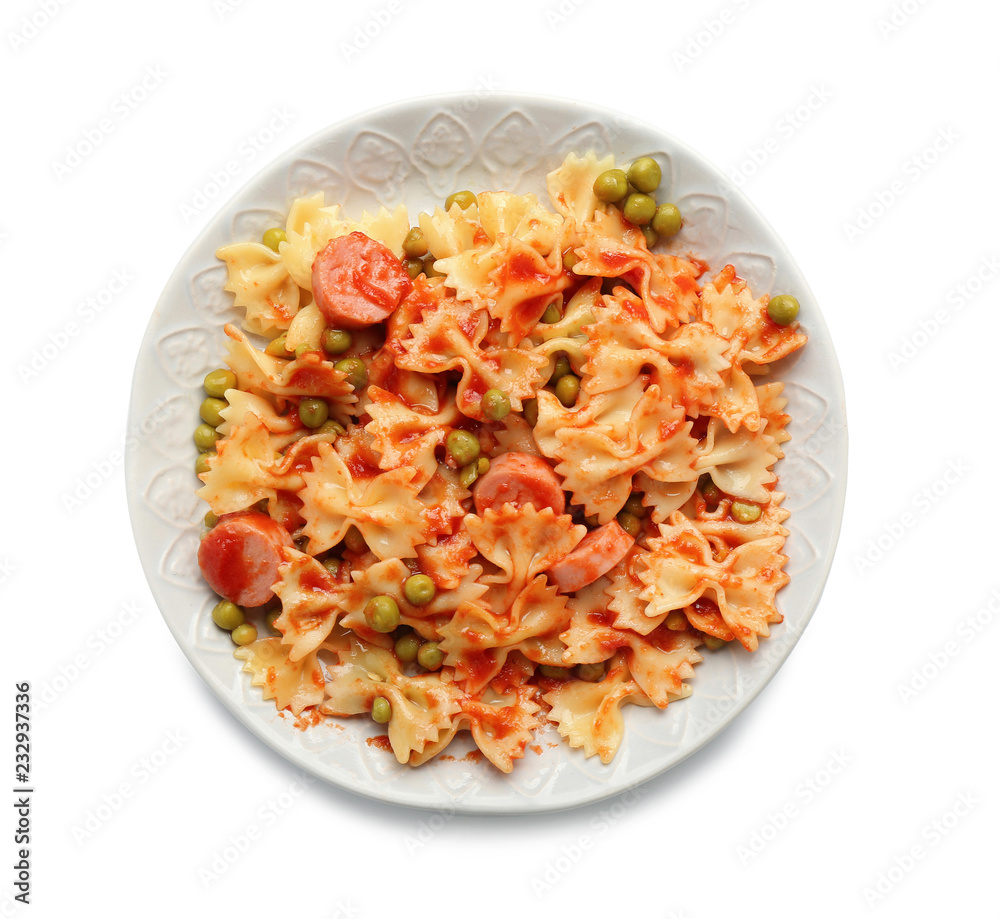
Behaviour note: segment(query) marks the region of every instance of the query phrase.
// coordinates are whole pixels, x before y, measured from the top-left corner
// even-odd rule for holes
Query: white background
[[[6,345],[5,523],[0,536],[0,602],[11,637],[2,673],[10,712],[18,679],[33,684],[31,906],[14,903],[14,808],[4,806],[1,915],[52,917],[81,909],[111,916],[306,915],[327,919],[400,915],[637,915],[666,919],[769,915],[979,915],[996,871],[997,751],[993,672],[1000,633],[1000,577],[994,572],[996,491],[987,487],[995,444],[997,215],[996,8],[986,3],[739,0],[717,3],[508,2],[265,3],[261,0],[178,0],[165,7],[111,0],[9,2],[0,16],[4,127],[0,248]],[[150,312],[174,264],[223,200],[198,210],[191,204],[222,163],[240,161],[228,195],[273,158],[326,125],[377,105],[429,92],[545,92],[610,106],[657,124],[733,175],[792,250],[825,313],[845,372],[851,439],[851,483],[838,554],[823,601],[791,658],[755,703],[723,736],[630,799],[531,818],[470,818],[391,808],[312,782],[252,737],[208,692],[169,635],[143,579],[128,523],[121,456],[132,367]],[[13,788],[13,718],[9,715],[4,777]],[[262,134],[277,109],[288,117],[277,135]]]

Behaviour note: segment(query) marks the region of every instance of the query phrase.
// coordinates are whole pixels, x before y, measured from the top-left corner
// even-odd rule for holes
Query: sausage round
[[[482,515],[487,508],[497,508],[508,502],[519,508],[532,503],[537,511],[551,506],[557,516],[565,511],[565,497],[559,478],[548,463],[538,457],[523,453],[509,452],[492,461],[489,469],[476,483],[473,496],[477,514]]]
[[[589,532],[574,549],[547,571],[548,577],[563,593],[574,592],[594,582],[620,562],[628,553],[635,541],[615,520]]]
[[[293,542],[288,532],[268,515],[255,511],[245,511],[222,516],[201,542],[198,555],[199,566],[210,587],[223,598],[245,607],[259,606],[274,597],[272,587],[278,579],[278,567],[282,562],[280,548],[293,546]]]
[[[385,245],[357,231],[346,236],[335,238],[316,256],[312,268],[312,285],[315,302],[329,323],[336,328],[360,328],[384,321],[411,290],[412,283],[398,258]]]

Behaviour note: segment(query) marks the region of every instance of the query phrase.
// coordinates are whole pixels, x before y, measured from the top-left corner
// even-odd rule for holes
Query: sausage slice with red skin
[[[360,328],[382,322],[391,314],[412,288],[412,283],[398,258],[382,243],[356,231],[348,235],[334,239],[316,256],[312,268],[312,285],[315,302],[329,323],[335,328]]]
[[[532,503],[538,512],[549,506],[558,516],[565,511],[565,497],[559,478],[548,463],[538,457],[526,453],[510,452],[492,461],[488,470],[476,483],[473,496],[477,514],[482,515],[487,508],[497,509],[505,503],[510,503],[519,508]]]
[[[204,578],[217,594],[241,606],[253,607],[265,603],[274,596],[272,587],[278,579],[278,567],[283,561],[280,552],[281,547],[290,547],[294,544],[288,532],[268,515],[255,511],[244,511],[223,516],[204,538],[199,546],[198,561]]]
[[[574,549],[547,571],[548,577],[563,593],[574,592],[594,582],[620,562],[628,553],[635,541],[615,520],[589,532]]]

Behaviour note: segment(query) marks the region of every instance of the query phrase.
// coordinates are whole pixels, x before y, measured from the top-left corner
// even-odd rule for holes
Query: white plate
[[[590,803],[628,789],[672,767],[714,737],[752,701],[787,657],[817,605],[832,562],[845,499],[847,442],[843,384],[830,336],[808,286],[781,241],[738,190],[694,152],[656,128],[586,104],[533,96],[490,95],[481,98],[455,95],[410,101],[364,114],[327,129],[270,164],[225,205],[181,259],[154,311],[138,357],[131,398],[126,476],[133,530],[147,579],[167,625],[199,674],[237,717],[271,747],[312,774],[353,792],[398,804],[479,813],[542,812]],[[607,766],[567,746],[550,727],[508,777],[464,754],[472,748],[455,741],[442,758],[416,769],[398,765],[392,755],[366,743],[383,729],[361,716],[301,730],[279,715],[241,671],[229,636],[214,626],[208,613],[215,600],[201,579],[195,558],[204,506],[195,496],[193,428],[197,424],[203,374],[221,364],[224,322],[238,319],[223,288],[227,272],[213,254],[223,244],[255,238],[268,226],[282,224],[292,198],[321,190],[353,216],[374,205],[406,202],[412,216],[458,189],[534,191],[546,202],[544,177],[569,151],[614,153],[619,163],[654,154],[663,168],[662,198],[680,206],[686,225],[672,248],[696,253],[717,270],[730,261],[756,294],[787,291],[798,296],[809,344],[781,366],[792,419],[785,458],[776,467],[791,515],[786,550],[791,582],[777,598],[785,619],[752,655],[732,643],[696,667],[692,696],[663,710],[627,706],[625,739],[615,759]]]

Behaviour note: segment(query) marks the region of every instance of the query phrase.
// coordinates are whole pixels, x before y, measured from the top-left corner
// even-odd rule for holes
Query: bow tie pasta
[[[729,264],[710,268],[695,256],[662,251],[684,218],[672,204],[656,204],[659,166],[645,157],[620,170],[611,158],[571,155],[547,178],[551,209],[529,194],[461,192],[412,221],[404,206],[350,219],[320,194],[294,202],[286,226],[219,250],[244,328],[227,325],[229,367],[208,374],[196,438],[201,497],[209,506],[198,559],[206,581],[221,597],[212,618],[231,635],[252,685],[304,727],[323,719],[362,715],[386,726],[387,743],[401,764],[424,764],[465,730],[494,767],[508,773],[546,721],[584,755],[610,762],[623,740],[625,703],[662,708],[687,696],[702,651],[735,641],[751,652],[781,618],[775,595],[785,583],[785,519],[775,468],[789,424],[781,383],[766,378],[773,363],[805,344],[793,296],[756,296]]]

